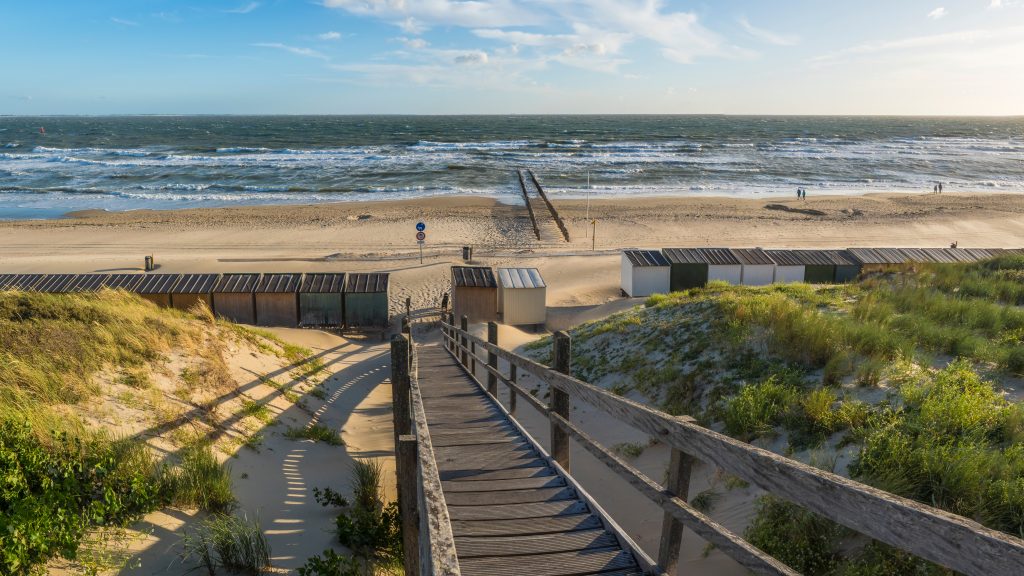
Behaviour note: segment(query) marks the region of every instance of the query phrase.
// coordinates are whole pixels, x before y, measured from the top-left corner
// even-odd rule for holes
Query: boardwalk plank
[[[558,516],[540,519],[533,518],[525,519],[490,520],[461,520],[452,522],[453,533],[458,537],[465,536],[502,536],[533,535],[551,533],[560,533],[603,528],[601,521],[593,514],[582,514]]]
[[[523,536],[473,537],[456,537],[455,542],[459,558],[473,558],[493,556],[516,556],[579,551],[590,549],[607,549],[618,545],[616,538],[603,529]]]

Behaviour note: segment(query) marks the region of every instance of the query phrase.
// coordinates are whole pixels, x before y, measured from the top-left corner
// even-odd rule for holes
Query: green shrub
[[[830,574],[840,563],[839,544],[847,532],[843,527],[793,504],[771,496],[762,496],[757,503],[757,513],[744,534],[749,542],[802,574],[810,576]]]
[[[773,433],[776,426],[782,423],[783,417],[797,400],[798,392],[797,388],[773,376],[764,382],[743,387],[738,394],[726,400],[721,413],[721,419],[725,426],[726,433],[739,439],[747,441]]]
[[[367,566],[391,567],[400,565],[402,558],[402,541],[400,519],[397,502],[384,503],[382,487],[383,468],[378,461],[357,461],[353,464],[350,480],[353,496],[351,504],[337,493],[329,489],[315,491],[318,502],[325,506],[341,507],[341,512],[335,521],[339,541]]]
[[[286,437],[297,440],[306,439],[316,441],[321,441],[331,445],[343,445],[343,441],[337,432],[321,424],[313,424],[303,427],[289,427],[285,433]]]
[[[187,534],[184,539],[184,557],[197,559],[210,575],[215,576],[217,568],[223,568],[230,571],[257,576],[270,566],[271,549],[268,542],[259,525],[258,520],[250,520],[229,515],[217,514],[203,522],[195,533]]]
[[[309,558],[306,563],[297,570],[299,576],[361,576],[365,573],[362,564],[355,557],[339,555],[333,550],[324,550],[323,559],[318,555]]]
[[[235,499],[232,492],[230,470],[228,466],[219,463],[211,448],[204,446],[190,446],[180,451],[180,464],[166,473],[170,503],[178,506],[193,507],[212,512],[228,513],[235,506]]]

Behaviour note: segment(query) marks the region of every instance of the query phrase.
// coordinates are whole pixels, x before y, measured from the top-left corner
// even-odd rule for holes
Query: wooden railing
[[[528,169],[528,173],[532,181],[537,189],[540,196],[547,206],[566,242],[570,242],[570,238],[568,230],[565,224],[540,184],[539,181],[531,169]]]
[[[570,338],[561,331],[553,336],[553,369],[498,347],[496,325],[489,325],[488,342],[469,334],[465,318],[458,328],[450,314],[442,326],[447,349],[468,368],[479,360],[487,375],[487,390],[497,400],[498,381],[510,389],[509,411],[514,413],[519,397],[551,419],[551,453],[567,471],[570,467],[568,441],[570,437],[665,511],[658,555],[659,569],[674,574],[683,525],[754,573],[793,575],[797,573],[686,503],[693,459],[704,461],[774,494],[860,533],[940,565],[971,576],[1018,576],[1024,573],[1024,540],[987,528],[974,521],[803,464],[704,428],[687,417],[675,417],[642,404],[616,395],[570,376]],[[569,420],[569,398],[584,402],[668,445],[672,449],[668,480],[662,486],[617,456]],[[548,386],[552,397],[548,405],[518,385],[518,375],[525,372]],[[497,359],[507,362],[508,374],[499,370]],[[487,352],[486,359],[475,356],[476,347]]]
[[[450,520],[434,455],[417,376],[417,362],[411,327],[406,316],[403,322],[403,333],[395,336],[391,341],[392,389],[399,507],[401,513],[405,574],[412,576],[426,575],[461,576]]]
[[[517,170],[517,173],[521,189],[531,222],[537,240],[541,240],[541,235],[535,213],[530,199],[522,170]]]

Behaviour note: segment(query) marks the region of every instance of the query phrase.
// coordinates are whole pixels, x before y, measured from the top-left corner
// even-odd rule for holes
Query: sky
[[[1024,115],[1024,0],[857,0],[706,1],[656,0],[7,0],[0,4],[0,34],[6,45],[0,57],[0,114],[568,114],[572,113],[1002,115]]]

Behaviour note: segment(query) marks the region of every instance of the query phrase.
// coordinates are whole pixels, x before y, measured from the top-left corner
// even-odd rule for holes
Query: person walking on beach
[[[943,189],[943,186],[941,182],[939,182],[937,186],[938,186],[938,193],[941,194]]]
[[[799,200],[802,196],[802,192],[801,188],[798,188],[797,191],[797,196]]]
[[[939,191],[937,183],[933,188],[933,192],[934,194],[938,194]]]

